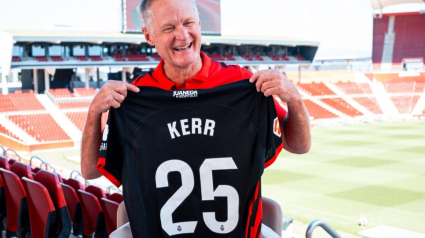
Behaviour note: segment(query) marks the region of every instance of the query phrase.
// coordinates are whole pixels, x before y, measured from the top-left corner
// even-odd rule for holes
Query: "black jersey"
[[[266,162],[275,158],[282,147],[282,141],[274,103],[272,97],[268,98],[256,91],[255,86],[245,80],[210,89],[198,90],[168,91],[150,87],[140,87],[140,93],[130,92],[119,109],[110,109],[108,122],[103,135],[98,170],[118,186],[122,183],[125,202],[131,226],[133,237],[225,237],[259,237],[262,214],[260,180]]]

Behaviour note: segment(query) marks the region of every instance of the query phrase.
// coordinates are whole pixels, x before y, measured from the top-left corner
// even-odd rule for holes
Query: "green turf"
[[[312,129],[312,147],[310,153],[303,155],[296,155],[283,152],[272,166],[265,170],[263,177],[263,195],[271,198],[279,202],[285,215],[306,223],[318,218],[324,219],[336,229],[354,234],[362,230],[357,224],[362,213],[368,218],[368,228],[380,225],[393,226],[418,232],[425,233],[425,122],[416,121],[414,122],[388,122],[364,124],[331,126],[324,128],[317,127]]]

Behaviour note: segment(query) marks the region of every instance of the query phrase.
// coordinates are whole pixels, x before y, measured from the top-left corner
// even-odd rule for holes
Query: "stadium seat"
[[[106,198],[106,195],[104,191],[100,188],[96,186],[90,185],[85,188],[85,191],[90,193],[94,195],[100,200],[102,198]]]
[[[83,186],[78,180],[71,178],[70,178],[63,182],[66,184],[70,186],[77,192],[79,189],[84,190],[85,190],[84,184]]]
[[[4,184],[2,179],[0,175],[0,231],[5,229],[2,221],[7,217],[6,206],[6,200],[5,195]],[[0,168],[10,171],[10,169],[7,159],[4,155],[0,155]]]
[[[275,201],[271,199],[264,197],[262,197],[262,207],[263,215],[262,222],[274,231],[281,237],[282,235],[282,211],[280,205]]]
[[[68,210],[70,217],[72,225],[72,234],[76,236],[82,235],[83,227],[83,218],[82,214],[81,205],[76,192],[71,186],[67,184],[61,183],[61,185],[67,205]]]
[[[114,201],[118,203],[120,203],[124,200],[123,195],[118,193],[113,193],[115,194],[106,194],[106,198],[110,200]]]
[[[103,214],[100,204],[96,196],[88,192],[79,189],[77,192],[81,205],[84,223],[83,234],[83,238],[92,237],[95,232],[99,235],[103,234],[107,234],[107,231]]]
[[[55,226],[56,220],[56,213],[55,208],[49,194],[47,190],[41,183],[28,179],[24,177],[22,181],[23,186],[27,195],[28,206],[29,212],[31,231],[31,237],[66,237],[64,236],[57,236],[56,233],[57,227]]]
[[[71,230],[71,221],[63,191],[59,181],[59,178],[57,174],[44,170],[40,170],[34,177],[35,181],[39,182],[45,186],[50,195],[50,197],[54,205],[56,212],[56,220],[55,224],[57,235],[57,237],[69,237]]]
[[[25,191],[19,178],[16,174],[10,171],[0,168],[0,174],[3,180],[6,200],[7,215],[6,228],[6,237],[23,237],[30,232],[29,214],[27,200]]]
[[[119,205],[120,204],[116,202],[105,198],[101,198],[100,200],[100,204],[104,215],[106,225],[108,233],[108,235],[112,233],[113,231],[117,229],[117,212]]]
[[[14,164],[10,166],[10,170],[18,176],[19,178],[26,177],[30,179],[34,179],[33,178],[31,171],[32,173],[30,166],[21,162],[17,161],[13,163]]]

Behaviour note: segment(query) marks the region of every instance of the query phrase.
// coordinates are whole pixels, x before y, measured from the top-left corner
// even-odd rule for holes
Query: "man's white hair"
[[[144,19],[145,27],[150,31],[151,29],[151,25],[152,13],[151,6],[154,1],[157,1],[155,0],[142,0],[140,4],[140,11],[142,15],[143,21]],[[195,0],[188,0],[191,4],[197,15],[199,16],[199,13]],[[161,0],[156,0],[159,1]]]

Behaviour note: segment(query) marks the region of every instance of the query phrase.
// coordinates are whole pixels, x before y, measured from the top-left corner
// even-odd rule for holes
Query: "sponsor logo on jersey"
[[[106,152],[107,148],[107,142],[105,142],[106,141],[107,141],[109,130],[109,126],[107,123],[104,129],[102,137],[102,141],[104,141],[104,142],[102,142],[100,146],[100,150],[99,148],[100,151],[105,150]]]
[[[183,91],[173,91],[173,97],[178,98],[191,98],[198,97],[198,93],[197,90],[187,90]]]
[[[103,132],[102,140],[105,141],[106,141],[108,136],[109,130],[109,126],[107,123],[106,125]]]
[[[281,130],[278,118],[276,117],[274,120],[273,133],[278,136],[281,137]]]

